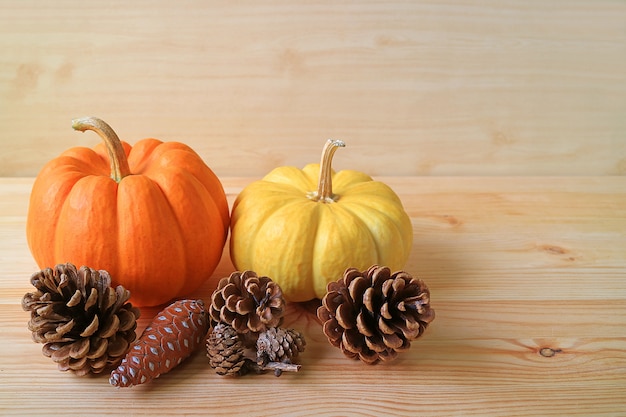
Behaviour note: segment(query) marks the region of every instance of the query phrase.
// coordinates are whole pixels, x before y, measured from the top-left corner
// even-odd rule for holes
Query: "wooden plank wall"
[[[35,176],[43,164],[70,146],[97,144],[98,136],[71,131],[72,118],[93,114],[107,120],[129,143],[148,136],[185,142],[196,150],[220,176],[261,176],[277,165],[300,165],[318,161],[322,143],[329,137],[344,139],[349,146],[336,155],[336,169],[351,168],[379,175],[626,175],[626,2],[620,0],[570,1],[484,0],[262,1],[182,0],[168,1],[0,0],[0,176]]]

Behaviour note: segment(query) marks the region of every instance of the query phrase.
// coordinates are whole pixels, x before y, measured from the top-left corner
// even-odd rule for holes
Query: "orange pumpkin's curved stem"
[[[105,143],[109,157],[111,166],[111,178],[118,183],[126,176],[131,174],[126,155],[124,149],[118,136],[109,125],[99,118],[93,117],[86,117],[84,118],[76,119],[72,121],[72,128],[76,130],[84,132],[87,130],[91,130],[95,132],[102,138]]]
[[[317,192],[314,192],[309,196],[312,200],[325,203],[331,203],[337,201],[337,196],[334,195],[332,191],[332,159],[334,154],[339,147],[345,147],[345,143],[340,140],[329,139],[326,143],[323,149],[321,158],[319,179]]]

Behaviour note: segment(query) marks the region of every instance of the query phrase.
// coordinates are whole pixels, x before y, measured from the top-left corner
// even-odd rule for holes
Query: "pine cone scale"
[[[86,300],[85,303],[83,310],[86,312],[90,310],[93,307],[97,305],[98,297],[98,292],[93,288],[92,288],[89,295]]]
[[[92,335],[98,330],[99,326],[99,319],[97,315],[94,315],[94,317],[91,323],[86,327],[84,331],[80,333],[81,338],[82,337],[88,337]]]
[[[389,268],[383,267],[371,267],[366,273],[371,273],[371,284],[372,288],[381,288],[385,281],[389,280],[391,274]]]
[[[242,281],[239,279],[227,284],[222,288],[222,293],[225,301],[226,300],[230,297],[230,296],[239,294],[238,286],[237,285]]]
[[[404,338],[411,340],[416,338],[420,336],[423,331],[425,330],[425,326],[421,325],[419,322],[415,322],[411,320],[407,320],[405,323],[396,325],[396,328],[400,330]]]
[[[355,278],[360,278],[361,274],[359,270],[355,268],[350,268],[345,271],[344,276],[345,286],[348,287]],[[337,289],[333,289],[331,290],[336,291],[339,287],[335,281],[328,285],[335,286],[337,286]]]
[[[337,282],[333,281],[327,284],[327,293],[337,293],[343,288],[341,284]],[[348,273],[351,271],[349,270],[345,273],[346,278],[347,280]],[[355,270],[357,273],[359,272]]]
[[[393,319],[393,315],[391,311],[390,310],[390,304],[386,301],[381,307],[379,311],[381,317],[387,320],[391,320]]]
[[[356,318],[356,326],[360,333],[367,337],[372,337],[375,333],[373,329],[372,320],[372,316],[368,312],[360,311]]]
[[[231,311],[238,311],[238,308],[242,303],[237,302],[239,301],[238,294],[233,294],[229,295],[227,299],[226,298],[225,308]],[[243,315],[243,312],[239,313]]]
[[[127,351],[130,345],[134,340],[127,339],[123,338],[116,338],[114,339],[109,339],[107,346],[106,353],[107,351],[108,356],[117,358],[123,356]]]
[[[240,314],[248,314],[254,311],[256,307],[253,299],[239,299],[236,304],[234,310],[240,312]]]
[[[115,306],[118,294],[117,291],[113,291],[110,287],[107,287],[104,292],[103,297],[102,303],[100,304],[103,311],[107,311]]]
[[[124,309],[126,310],[121,310],[117,316],[120,320],[118,331],[123,332],[127,332],[134,329],[136,326],[136,317],[139,316],[139,310],[128,310]]]
[[[66,304],[67,307],[73,307],[79,304],[83,297],[82,293],[77,289],[74,293],[70,299]]]
[[[372,313],[376,313],[378,309],[375,304],[376,296],[374,288],[368,287],[360,294],[355,294],[356,297],[361,299],[363,304],[367,310]]]
[[[90,340],[86,338],[77,341],[71,344],[71,346],[69,353],[69,357],[73,359],[79,359],[85,357],[89,351],[90,345]]]
[[[343,296],[339,291],[331,290],[332,285],[329,284],[329,291],[323,299],[322,302],[323,305],[327,311],[334,311],[342,304]],[[332,284],[337,284],[333,282]]]
[[[108,338],[112,336],[117,332],[119,328],[120,320],[117,315],[111,315],[101,328],[99,333],[100,337]]]
[[[260,317],[259,318],[262,323],[267,323],[271,321],[274,314],[271,308],[264,308],[263,306],[259,306],[256,310],[256,316]]]
[[[323,327],[323,331],[326,335],[331,343],[332,344],[337,347],[339,346],[342,339],[343,329],[338,323],[335,319],[330,319],[325,321],[324,322]]]
[[[262,319],[260,318],[258,314],[248,314],[248,318],[247,325],[248,329],[255,333],[257,333],[261,331],[265,328],[265,326]]]
[[[86,364],[87,364],[87,357],[77,359],[69,358],[68,363],[69,370],[70,369],[74,371],[80,376],[87,374],[89,370],[84,369]]]
[[[349,357],[357,358],[364,362],[365,363],[370,364],[374,364],[383,359],[383,352],[377,352],[370,350],[369,352],[365,351],[358,354],[349,355]]]
[[[381,334],[392,334],[396,332],[396,331],[400,329],[401,331],[404,326],[400,327],[402,326],[398,324],[391,324],[386,321],[383,317],[380,317],[378,321],[378,327],[380,331]]]
[[[72,348],[72,344],[67,344],[60,346],[54,344],[49,347],[56,348],[50,352],[51,354],[50,356],[53,361],[59,363],[69,359],[69,355]]]
[[[101,373],[105,371],[109,365],[108,361],[107,361],[106,357],[101,357],[94,360],[91,360],[91,368],[94,369],[93,373]]]
[[[96,359],[102,356],[107,352],[108,344],[108,339],[94,338],[94,340],[90,340],[90,349],[86,356],[91,360]]]
[[[225,304],[225,300],[223,297],[223,289],[221,289],[218,284],[218,287],[211,297],[211,306],[218,311],[221,311]],[[220,292],[217,291],[219,290]]]
[[[394,334],[383,334],[382,337],[384,344],[386,347],[394,350],[399,348],[403,346],[404,342],[405,344],[404,339],[400,338],[397,334],[393,333]]]
[[[345,304],[341,304],[336,311],[336,318],[339,325],[345,329],[351,329],[356,327],[356,317],[354,317],[353,310],[349,305]]]
[[[354,274],[348,286],[348,289],[351,299],[356,301],[356,300],[365,302],[365,298],[360,296],[368,289],[370,284],[365,278]]]
[[[33,303],[29,305],[36,309],[35,310],[39,316],[45,316],[51,319],[63,320],[63,316],[62,316],[54,311],[54,304],[50,303],[44,303],[46,304],[38,303]]]
[[[365,340],[368,338],[363,338],[360,334],[356,329],[344,329],[341,339],[342,347],[349,352],[355,353],[359,353],[361,350]]]
[[[114,306],[116,309],[120,307],[124,304],[130,299],[131,295],[130,291],[120,285],[118,285],[115,289],[116,300]]]
[[[318,313],[318,317],[322,323],[324,323],[330,321],[332,318],[330,314],[330,310],[329,309],[325,307],[326,308],[319,308],[317,312]]]
[[[51,341],[53,337],[54,339],[63,337],[64,335],[68,333],[73,329],[75,324],[75,320],[73,319],[68,322],[61,324],[55,328],[55,332],[54,336],[50,335]]]
[[[387,348],[384,343],[384,338],[379,335],[376,335],[371,337],[366,337],[364,338],[366,346],[373,352],[378,353],[384,352]],[[361,351],[360,349],[354,353],[360,353]]]

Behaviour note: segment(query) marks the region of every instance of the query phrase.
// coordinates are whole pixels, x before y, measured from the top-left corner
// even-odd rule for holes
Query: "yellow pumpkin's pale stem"
[[[345,147],[345,143],[340,140],[329,139],[326,143],[322,151],[322,155],[320,165],[320,171],[319,175],[318,188],[317,192],[312,192],[308,197],[315,201],[326,203],[331,203],[337,201],[337,196],[334,195],[332,191],[332,161],[334,154],[339,147]]]
[[[109,125],[99,118],[93,117],[86,117],[72,120],[72,128],[76,130],[84,132],[87,130],[91,130],[95,132],[102,138],[105,143],[107,151],[109,156],[111,168],[111,178],[118,183],[126,176],[131,174],[126,155],[124,149],[118,136]]]

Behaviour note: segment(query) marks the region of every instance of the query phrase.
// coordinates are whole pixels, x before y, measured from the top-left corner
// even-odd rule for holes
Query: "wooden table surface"
[[[239,378],[218,377],[209,367],[204,351],[199,351],[175,370],[146,385],[120,390],[109,386],[107,375],[82,378],[57,371],[55,363],[41,354],[41,345],[34,343],[26,326],[28,315],[20,306],[22,295],[32,290],[28,277],[37,270],[25,241],[25,219],[32,178],[0,178],[0,341],[0,415],[54,415],[292,415],[549,416],[614,416],[626,414],[626,177],[425,177],[381,178],[398,192],[412,218],[415,233],[413,253],[405,269],[427,281],[437,318],[410,350],[391,363],[371,366],[347,359],[327,342],[313,314],[315,304],[290,305],[285,324],[303,331],[308,345],[300,360],[302,368],[299,373],[252,375]],[[207,301],[218,279],[229,274],[233,268],[226,253],[213,278],[194,295]],[[230,203],[251,178],[223,178]],[[145,327],[157,309],[143,309],[139,328]]]

